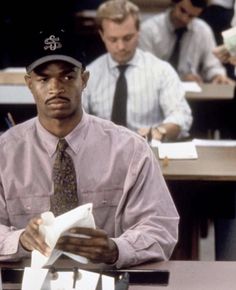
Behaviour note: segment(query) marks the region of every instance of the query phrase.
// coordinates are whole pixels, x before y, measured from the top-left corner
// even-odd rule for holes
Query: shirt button
[[[103,205],[107,204],[107,200],[104,199],[102,202],[102,204],[105,204]]]

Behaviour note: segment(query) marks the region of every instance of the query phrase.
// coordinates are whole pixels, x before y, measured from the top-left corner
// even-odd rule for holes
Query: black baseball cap
[[[84,67],[84,62],[82,54],[78,53],[77,40],[75,34],[68,33],[65,29],[62,28],[58,29],[53,29],[49,31],[42,30],[34,34],[29,47],[31,51],[29,53],[29,57],[26,65],[26,69],[27,73],[31,72],[37,67],[47,62],[58,60],[64,61],[69,63],[75,66],[80,68]]]

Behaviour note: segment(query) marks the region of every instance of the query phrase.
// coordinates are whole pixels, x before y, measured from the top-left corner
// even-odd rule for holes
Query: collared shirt
[[[204,81],[209,82],[215,75],[225,75],[226,73],[224,68],[217,57],[212,52],[216,45],[212,30],[208,24],[202,20],[195,17],[189,24],[187,28],[188,29],[181,39],[181,49],[179,59],[179,64],[177,70],[181,77],[190,73],[201,75]],[[157,15],[143,22],[141,26],[139,46],[144,50],[152,53],[156,56],[164,60],[169,60],[170,57],[175,44],[176,36],[174,32],[175,29],[170,20],[170,9],[165,12]]]
[[[221,6],[225,8],[233,8],[234,2],[234,0],[211,0],[210,5],[217,5]]]
[[[177,74],[169,64],[157,58],[151,54],[137,49],[135,54],[132,60],[128,62],[129,66],[126,70],[125,74],[127,81],[128,92],[127,109],[127,127],[132,130],[136,131],[140,128],[155,126],[161,123],[174,123],[180,126],[183,135],[186,135],[192,123],[192,117],[190,108],[185,98],[185,93],[181,83]],[[115,89],[116,81],[119,74],[117,64],[108,53],[103,55],[90,64],[87,68],[90,73],[90,78],[83,96],[83,104],[86,111],[97,116],[110,120]]]
[[[69,145],[67,151],[72,157],[75,167],[77,177],[79,205],[93,202],[93,210],[96,226],[105,230],[118,246],[119,252],[117,267],[132,265],[154,259],[161,260],[169,258],[177,241],[179,217],[163,177],[157,161],[146,141],[135,133],[123,127],[115,125],[111,122],[84,113],[81,121],[71,133],[65,137]],[[27,254],[19,245],[19,236],[31,218],[38,216],[43,212],[50,210],[50,197],[53,193],[52,172],[58,138],[51,134],[41,126],[36,117],[10,129],[0,137],[0,260],[19,258]]]

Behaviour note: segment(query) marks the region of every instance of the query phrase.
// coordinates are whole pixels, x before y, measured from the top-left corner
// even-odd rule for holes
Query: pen
[[[11,124],[11,126],[15,126],[16,124],[13,118],[11,113],[9,111],[7,114],[9,120]]]
[[[8,118],[6,117],[5,116],[5,121],[9,129],[10,127],[11,129],[12,125]]]
[[[147,137],[146,137],[149,144],[151,143],[152,139],[152,127],[151,127],[148,132],[147,135]]]

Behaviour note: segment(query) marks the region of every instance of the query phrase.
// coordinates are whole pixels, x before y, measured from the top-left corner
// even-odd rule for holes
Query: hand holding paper
[[[80,256],[65,252],[55,249],[55,246],[60,236],[64,235],[68,230],[74,227],[82,227],[95,228],[95,224],[94,219],[92,213],[92,204],[90,203],[78,207],[66,213],[55,218],[53,214],[49,212],[42,214],[43,223],[40,227],[40,232],[44,235],[46,243],[48,244],[52,251],[49,257],[45,256],[35,249],[32,253],[31,268],[40,268],[44,266],[53,264],[60,255],[64,254],[80,262],[84,263],[88,262],[86,258]]]

